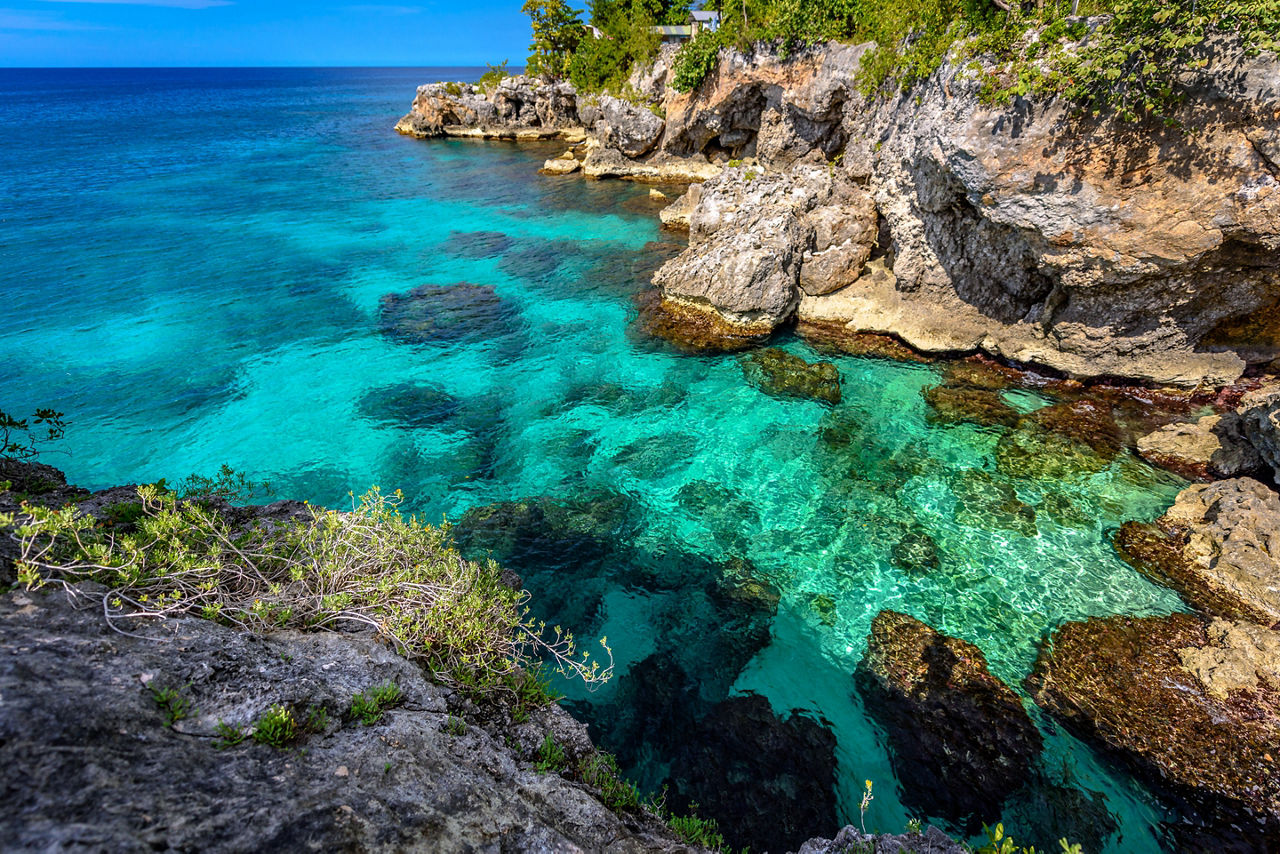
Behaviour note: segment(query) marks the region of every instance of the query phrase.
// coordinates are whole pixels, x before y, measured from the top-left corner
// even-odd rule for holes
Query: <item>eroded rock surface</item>
[[[832,362],[824,362],[808,363],[802,358],[775,347],[759,350],[741,358],[741,362],[746,379],[759,388],[774,396],[805,398],[836,404],[840,403],[842,395],[839,371]]]
[[[1194,421],[1167,425],[1139,439],[1136,452],[1150,463],[1170,470],[1190,480],[1204,481],[1258,474],[1263,466],[1263,461],[1253,445],[1244,437],[1242,419],[1234,413],[1205,416]]]
[[[893,748],[894,767],[907,805],[928,814],[944,817],[974,830],[999,818],[1002,801],[1027,780],[1043,740],[1014,691],[989,673],[984,655],[976,646],[942,634],[910,616],[884,610],[874,619],[866,653],[856,674],[869,709],[886,729]]]
[[[1254,479],[1240,478],[1203,485],[1195,485],[1181,492],[1173,505],[1155,524],[1126,523],[1116,535],[1116,548],[1126,560],[1159,583],[1172,587],[1193,607],[1210,614],[1256,622],[1268,627],[1280,625],[1280,496]]]
[[[7,808],[0,814],[0,836],[12,850],[82,849],[128,851],[148,849],[230,851],[297,849],[385,851],[688,851],[657,820],[638,815],[619,819],[584,787],[552,773],[539,774],[528,759],[548,732],[574,757],[591,748],[582,726],[552,706],[506,734],[455,717],[451,693],[427,681],[419,669],[367,636],[331,633],[252,635],[194,617],[128,625],[130,635],[113,632],[101,618],[100,594],[87,588],[77,605],[60,590],[0,596],[0,794]],[[284,704],[303,720],[312,709],[326,709],[328,718],[292,750],[284,751],[249,741],[219,750],[218,723],[248,728],[272,704]],[[402,689],[405,703],[368,728],[346,717],[352,695],[391,680]],[[150,689],[175,689],[190,703],[190,714],[169,726]]]
[[[566,82],[550,83],[522,76],[504,78],[490,94],[475,85],[452,83],[436,83],[419,87],[409,113],[396,124],[396,131],[419,138],[454,136],[485,138],[530,139],[582,136],[576,90]]]
[[[1066,624],[1055,633],[1043,649],[1027,685],[1036,701],[1078,734],[1109,747],[1147,778],[1176,796],[1206,821],[1227,819],[1242,828],[1232,841],[1245,845],[1240,850],[1273,851],[1280,842],[1280,776],[1276,769],[1276,744],[1280,742],[1280,635],[1257,626],[1179,614],[1166,617],[1115,617]]]

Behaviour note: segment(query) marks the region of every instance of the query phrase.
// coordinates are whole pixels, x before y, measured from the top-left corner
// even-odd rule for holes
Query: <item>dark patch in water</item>
[[[488,344],[496,347],[499,358],[506,362],[518,357],[524,345],[519,313],[515,306],[499,297],[492,286],[459,283],[451,286],[422,285],[404,294],[389,294],[381,298],[379,327],[383,334],[400,343],[418,345],[439,343],[458,344]]]
[[[413,429],[435,426],[449,421],[458,413],[462,405],[460,401],[434,385],[406,382],[371,389],[359,400],[358,411],[363,417],[398,428]]]
[[[449,240],[445,245],[446,251],[457,256],[476,259],[484,259],[497,257],[508,251],[516,242],[509,236],[501,232],[490,231],[468,232],[450,232]]]

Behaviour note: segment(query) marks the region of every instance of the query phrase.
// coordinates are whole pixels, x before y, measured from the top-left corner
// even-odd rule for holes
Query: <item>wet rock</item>
[[[935,571],[940,567],[941,557],[936,541],[922,528],[915,528],[907,532],[891,549],[891,559],[894,565],[910,573],[918,573],[923,574]]]
[[[1252,625],[1177,614],[1166,617],[1114,617],[1064,625],[1046,642],[1027,684],[1036,702],[1085,739],[1101,743],[1203,820],[1237,824],[1233,837],[1255,841],[1259,852],[1280,843],[1280,776],[1276,772],[1275,744],[1280,743],[1280,634]]]
[[[1205,416],[1193,422],[1167,425],[1139,439],[1137,443],[1137,452],[1141,457],[1154,465],[1165,468],[1190,480],[1206,481],[1258,474],[1263,467],[1262,459],[1252,445],[1244,438],[1241,418],[1233,412],[1222,415]]]
[[[1008,404],[998,392],[981,389],[940,385],[923,389],[921,393],[929,409],[925,417],[930,423],[947,425],[963,423],[971,423],[987,427],[1010,427],[1019,423],[1022,417],[1018,411]]]
[[[1037,410],[1027,417],[1028,421],[1044,429],[1088,448],[1101,459],[1109,463],[1124,447],[1124,438],[1109,405],[1105,403],[1086,398],[1052,405]]]
[[[1172,507],[1153,525],[1128,522],[1116,534],[1115,545],[1122,557],[1158,583],[1172,587],[1191,606],[1206,613],[1257,622],[1267,626],[1280,625],[1280,496],[1252,478],[1241,478],[1204,485],[1194,485],[1180,493]]]
[[[830,627],[835,626],[837,619],[837,606],[834,598],[826,594],[810,594],[809,602],[811,611],[817,616],[822,625]]]
[[[1003,801],[1026,781],[1042,748],[1042,738],[1014,691],[989,673],[984,655],[972,644],[943,635],[912,617],[884,610],[874,619],[866,653],[857,670],[856,681],[868,708],[886,730],[893,750],[894,771],[902,785],[904,803],[909,807],[956,822],[971,832],[999,817]]]
[[[80,608],[61,590],[11,593],[0,598],[0,756],[7,773],[0,782],[0,834],[10,849],[86,849],[124,851],[160,848],[223,852],[317,847],[326,850],[471,850],[478,844],[508,844],[519,850],[689,851],[660,822],[639,815],[619,818],[576,783],[538,771],[497,731],[468,720],[460,730],[451,720],[452,693],[427,681],[421,670],[370,638],[357,634],[282,632],[259,636],[196,618],[134,623],[126,635],[111,630],[101,617],[98,591],[82,588]],[[248,741],[220,751],[219,722],[248,729],[269,706],[278,702],[304,718],[311,709],[326,709],[329,722],[287,752]],[[372,727],[353,724],[344,716],[354,694],[393,681],[406,699]],[[547,709],[530,721],[542,731],[577,745],[581,727],[557,709]],[[150,689],[175,689],[190,703],[191,715],[168,725]]]
[[[1015,369],[992,361],[975,358],[948,362],[943,369],[944,385],[961,388],[981,389],[991,391],[1003,391],[1021,385],[1022,374]]]
[[[539,170],[541,174],[552,175],[564,175],[571,174],[577,171],[581,168],[581,163],[571,153],[567,153],[568,156],[562,156],[544,161],[543,167]]]
[[[408,429],[426,428],[444,423],[456,415],[462,407],[461,401],[434,385],[406,382],[371,389],[362,396],[357,406],[358,411],[363,417],[392,426]]]
[[[674,469],[687,463],[697,447],[697,438],[687,434],[663,433],[655,436],[638,439],[621,448],[612,458],[613,462],[628,469],[632,476],[647,480],[659,478],[669,473]]]
[[[630,331],[637,337],[665,341],[679,351],[693,354],[732,352],[748,349],[767,341],[773,331],[770,327],[762,326],[747,327],[726,322],[717,312],[703,306],[665,298],[658,289],[643,291],[636,299],[638,313]]]
[[[742,357],[741,362],[745,376],[751,384],[775,396],[806,398],[837,404],[841,401],[840,375],[835,365],[829,362],[810,363],[779,348],[767,348]]]
[[[802,314],[795,331],[822,354],[842,354],[920,364],[932,363],[935,358],[919,353],[892,336],[857,332],[850,329],[843,324],[807,319]]]
[[[825,446],[835,450],[846,449],[859,442],[868,429],[869,416],[865,412],[841,408],[832,410],[825,413],[819,423],[819,437]]]
[[[745,606],[748,610],[760,612],[770,617],[775,616],[781,597],[781,591],[772,581],[759,572],[752,562],[743,558],[732,558],[721,565],[722,572],[717,580],[714,592],[735,606]]]
[[[1118,822],[1109,810],[1105,794],[1082,787],[1069,773],[1065,765],[1062,770],[1067,779],[1062,783],[1049,779],[1043,774],[1036,774],[1028,786],[1014,796],[1006,805],[1003,819],[1006,829],[1012,830],[1020,845],[1032,845],[1038,851],[1050,852],[1062,850],[1058,840],[1065,839],[1081,846],[1084,851],[1097,852],[1105,850],[1108,840],[1119,828]]]
[[[1079,528],[1091,527],[1098,520],[1098,512],[1083,501],[1065,492],[1049,491],[1043,497],[1038,506],[1039,510],[1044,512],[1053,520],[1064,527]]]
[[[1097,452],[1088,444],[1061,433],[1047,430],[1024,418],[1019,427],[1001,436],[996,448],[996,458],[998,471],[1007,476],[1039,481],[1050,480],[1074,480],[1100,472],[1110,466],[1111,458]]]
[[[727,843],[735,849],[746,846],[763,851],[793,851],[814,833],[836,829],[834,734],[818,723],[795,710],[786,719],[774,714],[767,699],[754,695],[730,698],[716,705],[706,717],[697,722],[683,748],[673,757],[669,781],[668,801],[678,812],[699,804],[699,814],[716,819]]]
[[[949,483],[957,500],[955,512],[955,520],[963,526],[987,529],[997,528],[1012,531],[1026,537],[1035,537],[1038,533],[1035,508],[1020,499],[1013,485],[982,470],[963,470]]]
[[[391,294],[381,298],[379,327],[386,336],[403,343],[416,344],[439,342],[468,342],[483,341],[510,335],[517,316],[515,308],[499,297],[493,287],[462,283],[451,286],[422,285],[404,294]]]

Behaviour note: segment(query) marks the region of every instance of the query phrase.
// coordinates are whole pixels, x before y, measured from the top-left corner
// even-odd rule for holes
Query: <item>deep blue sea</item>
[[[407,139],[391,130],[421,82],[478,77],[478,69],[400,69],[0,70],[0,408],[20,415],[40,405],[63,409],[73,424],[53,462],[86,488],[212,472],[225,463],[271,485],[273,494],[341,507],[371,483],[405,490],[409,506],[429,521],[456,521],[472,552],[492,549],[523,574],[538,613],[590,639],[607,634],[618,663],[615,680],[592,693],[567,684],[568,701],[637,779],[654,788],[689,757],[697,721],[732,695],[759,694],[783,717],[797,709],[835,734],[840,820],[857,822],[864,780],[875,782],[866,828],[900,832],[909,818],[882,734],[865,712],[852,680],[872,619],[883,607],[901,610],[981,647],[996,673],[1019,690],[1043,634],[1064,621],[1096,615],[1171,613],[1180,602],[1116,559],[1106,535],[1124,520],[1158,516],[1183,484],[1124,453],[1105,469],[1032,480],[999,470],[994,431],[929,425],[921,390],[938,383],[940,367],[837,357],[845,392],[840,406],[768,396],[747,382],[737,356],[683,356],[633,328],[634,297],[680,240],[661,231],[647,186],[538,176],[537,167],[560,146]],[[1062,834],[1114,853],[1164,850],[1163,808],[1144,788],[1044,720],[1046,750],[1037,782],[1007,804],[1004,824],[1018,839],[1054,849]],[[908,531],[928,532],[942,556],[936,571],[909,573],[891,560],[891,549]],[[777,589],[777,610],[713,594],[717,573],[736,573]],[[999,516],[1010,503],[1034,508],[1035,524]],[[1047,401],[1019,391],[1008,402],[1030,411]],[[815,358],[802,341],[782,339],[788,351]]]

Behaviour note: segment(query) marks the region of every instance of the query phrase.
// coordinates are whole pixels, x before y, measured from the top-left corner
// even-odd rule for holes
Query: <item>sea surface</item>
[[[794,712],[834,735],[839,819],[894,833],[922,812],[906,807],[884,734],[867,714],[852,677],[875,614],[890,607],[979,646],[996,674],[1020,691],[1043,635],[1063,622],[1098,615],[1172,613],[1180,602],[1117,559],[1107,537],[1122,521],[1158,516],[1183,484],[1124,453],[1103,470],[1037,478],[1000,469],[997,430],[929,424],[922,390],[939,383],[941,367],[837,356],[845,398],[839,405],[770,396],[746,381],[739,356],[684,356],[636,329],[634,301],[655,265],[679,249],[680,238],[662,232],[646,186],[538,176],[537,165],[562,147],[406,139],[391,131],[421,82],[478,78],[479,69],[0,70],[0,408],[17,414],[52,405],[72,420],[61,452],[46,459],[89,488],[214,472],[224,463],[270,484],[272,494],[341,507],[371,484],[404,490],[408,507],[430,522],[450,520],[471,554],[495,553],[524,575],[537,614],[576,632],[587,645],[606,634],[616,658],[616,678],[594,692],[566,683],[566,701],[647,788],[702,761],[700,722],[734,709],[729,696],[762,696],[783,720]],[[1037,714],[1047,742],[1036,783],[1006,804],[1004,824],[1019,840],[1056,850],[1059,835],[1085,842],[1086,851],[1149,852],[1170,847],[1161,823],[1175,818],[1141,785]],[[937,568],[906,570],[891,551],[910,532],[937,544]],[[1008,401],[1026,412],[1049,403],[1032,392],[1011,392]],[[811,360],[820,356],[799,340],[781,339],[782,347]],[[875,787],[865,818],[858,810],[866,779]],[[795,807],[780,793],[770,809]]]

